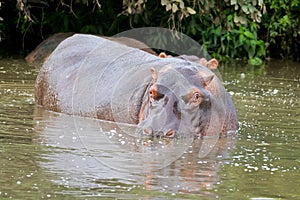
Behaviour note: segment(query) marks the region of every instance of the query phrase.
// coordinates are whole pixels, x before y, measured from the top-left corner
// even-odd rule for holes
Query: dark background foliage
[[[248,60],[253,63],[260,63],[262,59],[272,57],[299,60],[300,28],[299,17],[300,3],[296,0],[195,0],[125,0],[121,1],[101,0],[9,0],[1,1],[0,13],[1,55],[20,54],[26,55],[43,40],[56,32],[75,32],[96,34],[109,36],[132,28],[143,27],[163,27],[182,32],[190,36],[206,48],[209,54],[221,60],[229,58]],[[158,37],[157,42],[161,42]]]

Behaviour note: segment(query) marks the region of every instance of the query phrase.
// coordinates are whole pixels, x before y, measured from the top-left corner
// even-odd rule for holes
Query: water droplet
[[[116,130],[110,130],[111,133],[117,133]]]

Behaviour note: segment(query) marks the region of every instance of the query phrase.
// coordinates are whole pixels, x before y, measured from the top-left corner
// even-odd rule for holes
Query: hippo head
[[[209,125],[211,113],[211,93],[206,88],[214,78],[214,74],[204,75],[199,71],[198,67],[191,65],[183,65],[179,66],[166,66],[158,71],[153,68],[151,69],[152,81],[146,92],[140,114],[139,119],[139,126],[144,135],[159,137],[173,137],[179,133],[187,134],[191,134],[199,136],[204,135]]]

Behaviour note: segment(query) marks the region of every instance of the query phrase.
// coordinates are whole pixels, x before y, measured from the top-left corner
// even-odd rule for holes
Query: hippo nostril
[[[165,135],[165,137],[174,137],[175,133],[175,131],[173,130],[169,130]]]
[[[143,132],[148,135],[152,135],[152,129],[149,127],[147,127],[143,129]]]

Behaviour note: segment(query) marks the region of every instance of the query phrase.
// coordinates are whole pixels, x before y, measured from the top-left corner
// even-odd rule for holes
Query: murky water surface
[[[217,141],[209,138],[203,139],[182,138],[169,140],[151,140],[135,137],[131,134],[134,126],[112,123],[49,112],[34,106],[34,82],[38,70],[28,66],[23,60],[4,59],[0,61],[0,199],[97,199],[101,198],[136,199],[216,199],[300,199],[300,63],[273,61],[264,67],[236,66],[221,66],[220,71],[227,89],[232,95],[237,108],[240,125],[239,132]]]

